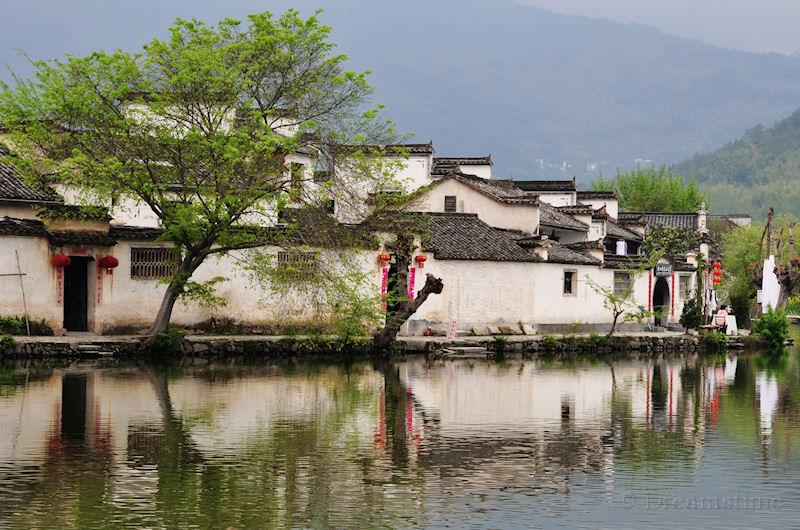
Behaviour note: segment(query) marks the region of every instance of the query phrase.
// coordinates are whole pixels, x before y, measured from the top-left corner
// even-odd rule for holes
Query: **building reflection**
[[[644,464],[652,476],[662,472],[691,474],[704,463],[708,434],[713,430],[746,446],[757,432],[765,467],[776,445],[789,453],[800,413],[800,377],[795,366],[765,367],[748,357],[721,356],[603,362],[530,361],[504,363],[409,360],[398,364],[386,361],[348,367],[255,367],[192,369],[132,367],[103,370],[63,370],[0,395],[0,517],[18,517],[30,527],[109,526],[132,519],[145,526],[222,526],[234,513],[240,527],[256,521],[278,521],[280,526],[348,526],[352,520],[374,522],[375,513],[384,514],[378,524],[393,526],[425,525],[425,498],[495,490],[528,495],[569,494],[586,482],[598,485],[593,491],[612,492],[621,475],[635,475]]]

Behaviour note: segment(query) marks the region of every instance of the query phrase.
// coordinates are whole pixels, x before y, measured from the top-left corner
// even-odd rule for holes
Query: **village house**
[[[431,143],[381,147],[386,158],[397,162],[397,179],[408,191],[417,190],[419,195],[409,210],[427,218],[425,234],[420,234],[418,253],[425,261],[414,261],[416,290],[427,272],[444,279],[444,293],[429,298],[400,332],[409,334],[442,333],[453,328],[462,333],[586,330],[606,330],[612,317],[596,287],[600,285],[620,294],[632,291],[634,308],[657,313],[658,321],[649,318],[628,328],[677,324],[685,300],[693,293],[697,253],[665,260],[654,269],[637,273],[635,265],[648,227],[659,221],[652,214],[620,213],[614,193],[579,191],[575,181],[517,181],[492,178],[492,157],[436,157]],[[175,257],[170,244],[161,240],[158,220],[146,206],[127,200],[85,213],[70,190],[33,187],[22,180],[8,160],[0,162],[0,275],[0,315],[20,315],[26,312],[34,320],[43,320],[56,330],[114,333],[140,332],[148,326],[160,303]],[[226,276],[217,293],[228,302],[224,308],[210,309],[191,303],[177,304],[172,321],[188,328],[223,319],[247,329],[268,330],[291,324],[301,326],[333,316],[306,291],[274,291],[255,281],[241,266],[246,254],[238,253],[207,261],[196,271],[196,282]],[[385,246],[380,240],[374,248],[365,247],[344,257],[333,245],[302,254],[311,268],[319,259],[368,278],[362,289],[379,297],[386,284],[383,264],[377,258]],[[331,205],[331,224],[354,228],[370,214],[370,189],[360,189],[357,197]],[[310,153],[299,153],[286,163],[311,183],[317,162]],[[705,234],[708,213],[687,214],[682,226]],[[277,261],[297,259],[277,246],[264,248],[276,255]],[[259,221],[279,228],[282,220],[265,218]],[[707,246],[697,252],[708,254]]]

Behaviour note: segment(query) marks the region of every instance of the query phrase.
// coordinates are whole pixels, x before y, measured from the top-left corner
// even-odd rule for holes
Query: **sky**
[[[682,37],[701,40],[722,47],[763,53],[770,52],[792,54],[800,50],[800,0],[520,0],[518,1],[561,13],[605,18],[624,23],[639,23],[653,26],[667,33]]]

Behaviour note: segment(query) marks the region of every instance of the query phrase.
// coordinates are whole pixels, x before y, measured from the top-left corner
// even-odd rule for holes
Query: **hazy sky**
[[[520,0],[521,2],[564,13],[585,15],[606,18],[621,22],[634,22],[654,26],[667,33],[701,40],[724,47],[759,52],[776,52],[790,54],[800,50],[800,0]]]

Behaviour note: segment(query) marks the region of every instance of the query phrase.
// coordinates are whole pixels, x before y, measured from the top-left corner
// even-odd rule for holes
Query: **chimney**
[[[551,244],[547,235],[542,235],[540,239],[539,245],[533,248],[533,254],[545,261],[549,260],[548,259],[548,249],[550,248]]]
[[[697,213],[697,229],[700,234],[708,234],[707,222],[708,212],[705,203],[702,203],[700,209]]]

